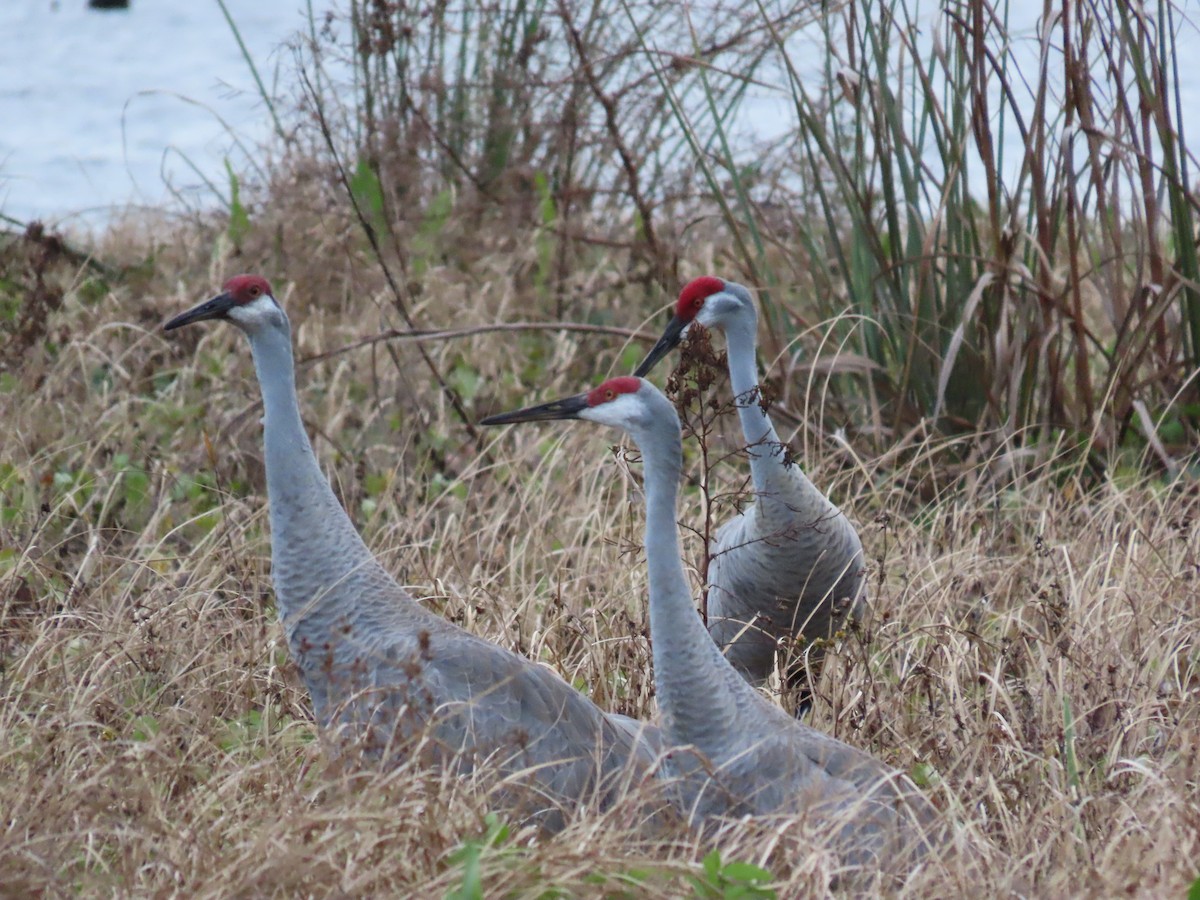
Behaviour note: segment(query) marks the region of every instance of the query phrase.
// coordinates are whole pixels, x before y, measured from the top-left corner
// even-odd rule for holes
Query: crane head
[[[569,419],[586,419],[612,425],[625,426],[628,419],[637,411],[630,406],[636,404],[633,398],[645,388],[654,389],[640,377],[623,376],[610,379],[588,391],[558,400],[488,417],[480,421],[481,425],[499,425],[538,421]]]
[[[164,331],[170,331],[195,322],[216,319],[228,319],[246,331],[252,331],[266,323],[282,316],[282,309],[274,298],[269,282],[261,276],[244,274],[227,279],[220,294],[167,322],[164,326]]]
[[[645,376],[656,364],[685,338],[691,325],[698,324],[704,327],[722,328],[735,317],[747,315],[756,318],[753,302],[746,287],[712,276],[704,276],[693,280],[684,286],[676,302],[674,316],[658,341],[635,371],[637,377]]]
[[[630,435],[642,450],[658,444],[661,452],[679,455],[681,436],[679,420],[672,402],[652,383],[639,377],[624,376],[607,380],[591,390],[556,401],[486,418],[479,424],[496,425],[562,419],[580,419],[618,428]]]

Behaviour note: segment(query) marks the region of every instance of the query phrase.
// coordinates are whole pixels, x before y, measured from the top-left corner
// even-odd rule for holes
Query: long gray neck
[[[769,416],[762,408],[756,364],[756,317],[746,315],[726,327],[727,352],[731,386],[748,451],[754,490],[761,495],[770,493],[770,478],[779,471],[783,457],[783,447]]]
[[[296,395],[290,329],[285,326],[264,328],[249,336],[264,403],[264,439],[271,533],[273,577],[281,619],[303,616],[338,603],[338,588],[351,577],[380,567],[361,539],[321,471],[302,422]]]
[[[645,543],[649,577],[649,604],[656,692],[665,730],[672,744],[693,744],[714,759],[729,746],[728,734],[736,725],[739,711],[751,707],[753,690],[730,666],[708,634],[694,606],[690,588],[681,560],[676,518],[677,488],[681,470],[682,454],[678,419],[665,398],[664,408],[651,425],[633,433],[645,461],[646,524]]]

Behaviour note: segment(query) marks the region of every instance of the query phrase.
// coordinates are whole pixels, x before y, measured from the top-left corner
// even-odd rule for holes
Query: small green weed
[[[774,900],[776,893],[769,885],[773,879],[768,871],[752,864],[738,861],[722,862],[720,851],[715,849],[706,854],[702,861],[703,875],[699,876],[693,875],[689,876],[697,900]]]

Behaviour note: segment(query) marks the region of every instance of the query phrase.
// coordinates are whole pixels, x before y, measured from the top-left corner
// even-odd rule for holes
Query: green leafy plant
[[[359,159],[349,183],[351,193],[355,202],[363,212],[378,238],[386,238],[389,232],[385,211],[383,191],[377,172],[367,159]]]
[[[774,900],[776,893],[770,886],[772,875],[762,868],[748,863],[735,861],[722,862],[720,851],[713,849],[702,860],[703,875],[688,876],[694,888],[694,896],[703,900]]]
[[[250,231],[251,226],[248,212],[241,200],[240,180],[227,158],[224,163],[229,182],[229,219],[225,234],[234,248],[240,251],[244,241]]]
[[[504,846],[509,836],[509,827],[500,821],[494,813],[487,813],[484,819],[485,830],[483,835],[469,839],[458,849],[450,855],[449,861],[463,871],[458,887],[446,893],[446,900],[483,900],[486,896],[483,880],[482,863],[485,857],[512,855],[515,849]]]

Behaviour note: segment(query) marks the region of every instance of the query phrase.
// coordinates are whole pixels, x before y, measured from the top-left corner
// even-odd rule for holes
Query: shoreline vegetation
[[[1170,34],[1190,24],[1172,4],[1048,4],[1033,70],[1018,67],[1001,5],[953,2],[917,25],[897,1],[797,8],[717,1],[699,23],[672,4],[509,2],[413,8],[387,0],[356,1],[297,40],[286,89],[261,91],[278,131],[253,168],[211,186],[221,211],[130,213],[88,237],[5,220],[0,236],[0,709],[0,884],[13,894],[797,897],[853,888],[906,896],[969,894],[1182,896],[1196,882],[1200,845],[1200,607],[1200,268],[1196,248],[1196,161],[1179,135],[1179,81]],[[860,528],[873,616],[829,647],[809,723],[912,775],[970,851],[931,857],[906,874],[842,873],[803,821],[728,822],[715,832],[652,838],[632,832],[618,810],[585,814],[550,839],[489,809],[488,786],[408,765],[383,772],[337,760],[320,734],[274,615],[255,376],[232,328],[163,335],[160,326],[241,270],[267,273],[294,326],[300,404],[320,462],[369,547],[425,605],[468,630],[551,667],[605,710],[645,719],[655,714],[641,542],[640,461],[624,441],[605,459],[589,429],[484,431],[478,419],[633,371],[683,282],[709,272],[752,286],[762,307],[760,361],[776,421],[798,460]],[[698,595],[707,537],[745,497],[744,466],[727,381],[714,358],[676,376],[685,428],[684,551]],[[756,146],[734,130],[738,102],[763,83],[791,97],[796,132],[774,146]],[[1014,128],[1025,150],[1015,181],[1000,149]]]

